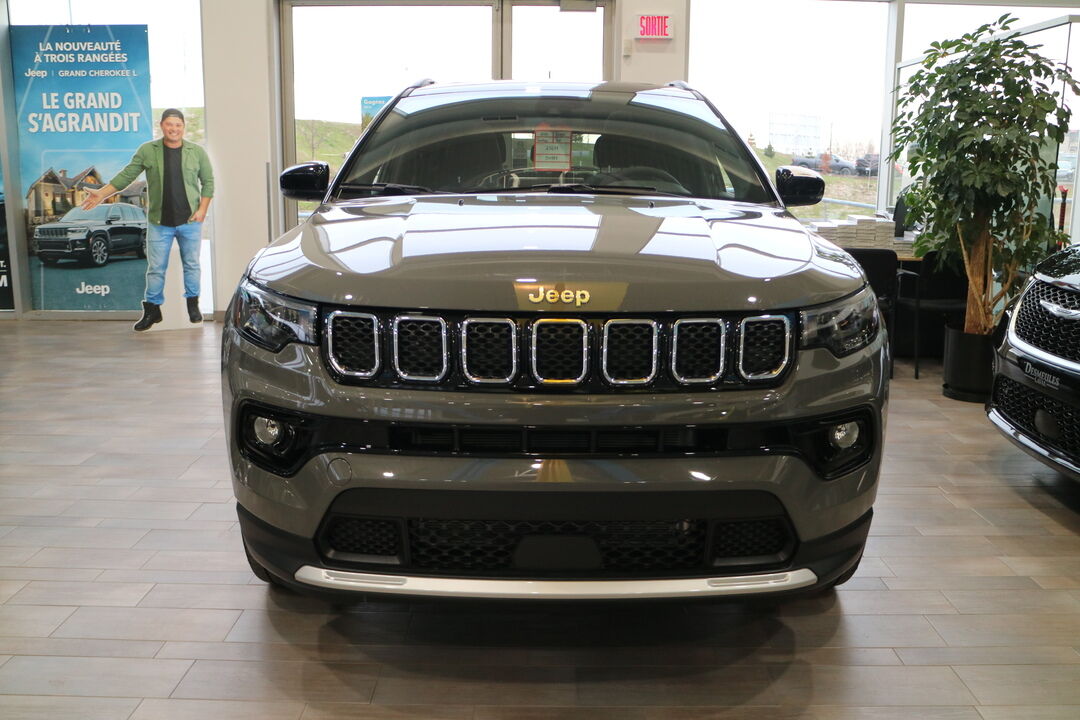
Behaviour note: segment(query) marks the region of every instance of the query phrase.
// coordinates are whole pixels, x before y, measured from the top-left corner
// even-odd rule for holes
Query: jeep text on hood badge
[[[560,291],[554,288],[547,288],[541,285],[537,289],[535,293],[527,295],[529,301],[533,303],[540,303],[545,302],[553,304],[557,303],[574,304],[579,307],[589,302],[591,298],[590,292],[584,289],[578,290],[564,289]]]

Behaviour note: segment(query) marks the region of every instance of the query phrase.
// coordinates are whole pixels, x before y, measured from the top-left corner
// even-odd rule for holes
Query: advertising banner
[[[148,45],[146,25],[116,25],[108,26],[11,26],[10,33],[15,96],[17,106],[21,179],[30,258],[29,267],[33,308],[45,310],[139,310],[144,287],[146,216],[145,184],[141,179],[88,212],[80,208],[89,191],[103,187],[130,159],[139,145],[152,139]]]
[[[7,232],[6,215],[6,207],[2,169],[0,169],[0,311],[14,310],[13,283],[10,261],[11,250]]]
[[[392,100],[392,96],[378,96],[376,97],[364,97],[361,99],[362,121],[362,128],[366,128],[382,108]]]

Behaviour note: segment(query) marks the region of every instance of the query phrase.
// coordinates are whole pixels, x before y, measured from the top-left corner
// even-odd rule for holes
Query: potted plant
[[[892,129],[895,149],[889,159],[901,160],[906,150],[906,164],[914,180],[905,197],[909,219],[924,226],[915,244],[916,256],[935,249],[943,262],[962,262],[968,283],[964,328],[952,328],[946,338],[944,394],[975,401],[989,396],[993,348],[990,337],[1005,301],[1019,290],[1018,277],[1059,240],[1052,218],[1057,146],[1066,139],[1071,112],[1064,102],[1064,88],[1080,92],[1066,65],[1048,59],[1009,30],[1017,19],[1007,14],[960,38],[934,43],[917,71],[899,89],[898,114]]]

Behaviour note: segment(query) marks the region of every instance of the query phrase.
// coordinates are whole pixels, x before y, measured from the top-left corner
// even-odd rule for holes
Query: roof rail
[[[428,78],[423,78],[411,84],[404,89],[399,97],[405,97],[411,94],[413,90],[426,86],[434,84],[435,80]]]
[[[680,81],[672,81],[665,84],[666,87],[674,87],[689,91],[693,91],[685,81]]]

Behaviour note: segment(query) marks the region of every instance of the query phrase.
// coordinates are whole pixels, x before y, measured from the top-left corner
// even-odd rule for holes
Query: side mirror
[[[776,169],[776,186],[781,199],[786,206],[804,206],[816,204],[822,200],[826,184],[820,174],[807,168],[796,166],[782,166]]]
[[[325,195],[329,184],[330,169],[328,164],[321,162],[308,162],[293,166],[285,170],[279,177],[280,188],[283,195],[287,198],[304,201],[321,201]]]

